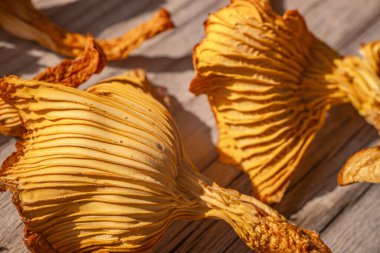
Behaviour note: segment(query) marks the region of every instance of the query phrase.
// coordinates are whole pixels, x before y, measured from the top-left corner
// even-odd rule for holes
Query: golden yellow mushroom
[[[373,42],[362,46],[360,52],[364,58],[354,57],[346,57],[343,61],[339,63],[338,75],[343,73],[341,81],[343,85],[342,89],[346,90],[351,102],[362,116],[380,132],[380,82],[379,78],[380,74],[380,42]],[[380,147],[377,146],[360,151],[352,156],[346,163],[340,172],[338,178],[339,185],[345,185],[358,182],[380,183]]]
[[[360,115],[364,117],[368,123],[375,127],[380,132],[380,42],[370,42],[372,43],[363,44],[359,51],[362,57],[356,56],[348,56],[338,60],[334,61],[335,69],[334,67],[333,77],[339,85],[340,89],[345,92],[346,96],[352,105],[356,108]]]
[[[34,80],[46,81],[52,83],[58,83],[72,87],[77,87],[91,77],[95,73],[101,72],[106,63],[106,58],[102,50],[95,42],[93,38],[89,36],[87,39],[86,45],[84,50],[75,60],[64,60],[58,65],[52,68],[48,68],[34,78]],[[21,123],[17,110],[15,109],[0,98],[0,135],[21,136],[24,131],[24,128]]]
[[[0,25],[3,29],[16,36],[25,39],[34,41],[46,48],[63,55],[73,57],[77,56],[83,51],[86,41],[86,36],[78,33],[67,32],[63,29],[51,21],[43,14],[35,8],[30,0],[2,0],[0,3]],[[108,40],[97,39],[97,43],[101,46],[107,57],[107,60],[118,60],[127,58],[129,54],[133,49],[137,48],[146,40],[162,32],[173,28],[174,26],[170,18],[170,14],[164,9],[160,9],[150,20],[139,25],[117,38]]]
[[[360,151],[355,154],[349,159],[341,170],[338,176],[338,183],[341,185],[346,185],[354,183],[359,182],[380,183],[380,147],[374,147],[366,149]]]
[[[280,202],[292,177],[298,167],[307,149],[325,120],[327,112],[334,105],[351,102],[366,119],[370,123],[379,128],[379,94],[380,90],[379,67],[380,43],[371,43],[362,47],[364,58],[354,57],[341,58],[337,53],[313,35],[307,28],[303,18],[297,11],[288,11],[282,16],[276,15],[266,0],[233,0],[230,5],[209,16],[205,24],[206,36],[194,50],[193,56],[196,74],[189,89],[196,94],[207,94],[219,129],[219,140],[218,147],[221,161],[240,167],[249,175],[256,195],[265,202]]]
[[[1,96],[18,110],[27,131],[17,145],[17,151],[5,161],[1,173],[1,185],[12,192],[14,201],[25,224],[25,242],[32,252],[148,252],[155,246],[172,220],[210,218],[223,220],[230,224],[243,241],[256,252],[330,252],[315,232],[299,228],[290,224],[274,210],[252,197],[241,194],[236,191],[222,188],[199,173],[187,158],[174,122],[166,108],[154,98],[144,72],[138,70],[103,81],[85,91],[39,81],[26,81],[13,76],[1,79],[0,84]]]

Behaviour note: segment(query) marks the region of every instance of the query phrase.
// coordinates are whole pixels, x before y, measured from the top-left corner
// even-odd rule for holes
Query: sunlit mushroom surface
[[[362,150],[353,155],[346,163],[340,172],[338,178],[338,183],[341,185],[346,185],[359,182],[380,183],[380,147],[376,146],[378,147],[374,147]]]
[[[379,105],[378,100],[380,87],[379,76],[379,43],[371,43],[363,46],[364,58],[354,57],[341,58],[337,53],[316,37],[308,30],[302,16],[296,11],[288,11],[281,17],[273,11],[267,1],[251,0],[233,0],[231,4],[210,15],[205,24],[206,36],[194,50],[193,58],[196,74],[189,89],[196,94],[207,94],[219,131],[218,147],[221,160],[243,169],[250,177],[256,196],[266,202],[280,202],[289,183],[317,132],[323,125],[329,109],[334,105],[351,102],[370,124],[378,125]]]

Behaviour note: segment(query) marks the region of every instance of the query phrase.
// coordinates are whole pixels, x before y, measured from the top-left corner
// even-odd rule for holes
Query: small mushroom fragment
[[[16,36],[25,39],[35,41],[44,47],[66,56],[75,57],[79,55],[84,49],[86,41],[86,36],[76,33],[67,32],[63,29],[55,24],[33,6],[31,0],[2,0],[0,3],[0,25],[3,29]],[[98,44],[101,46],[107,57],[107,60],[119,60],[127,58],[129,54],[132,50],[137,48],[146,40],[153,37],[158,34],[174,27],[169,14],[165,9],[161,9],[149,20],[139,25],[118,38],[107,40],[97,39]]]
[[[84,51],[75,59],[73,60],[64,59],[59,65],[51,68],[48,68],[32,79],[42,81],[53,83],[59,83],[72,87],[77,87],[81,84],[87,81],[93,74],[101,72],[105,66],[107,61],[104,53],[102,49],[95,41],[92,37],[88,37]]]
[[[86,43],[85,49],[75,60],[64,60],[58,65],[52,68],[48,68],[34,78],[34,80],[46,81],[52,83],[60,83],[67,86],[76,87],[88,80],[93,74],[101,72],[106,64],[106,59],[102,50],[95,42],[93,38],[89,36]],[[24,131],[24,128],[21,123],[17,110],[15,109],[0,98],[0,135],[21,136]]]
[[[338,176],[338,183],[341,185],[346,185],[354,183],[359,182],[380,183],[380,147],[376,147],[368,148],[360,151],[355,154],[351,157],[349,159],[341,170]]]
[[[13,200],[25,224],[25,243],[32,252],[146,252],[151,250],[158,242],[171,222],[180,219],[192,220],[206,218],[220,219],[228,222],[244,242],[256,252],[331,252],[320,239],[317,233],[291,225],[276,211],[252,197],[241,194],[234,190],[225,189],[212,182],[196,170],[185,154],[175,123],[166,108],[154,98],[144,72],[139,69],[126,74],[108,79],[84,91],[46,82],[22,80],[14,76],[3,78],[0,82],[1,96],[18,110],[27,131],[17,145],[17,151],[4,162],[0,176],[1,185],[12,192]]]
[[[230,5],[210,15],[205,24],[206,36],[194,50],[193,58],[196,74],[190,86],[190,90],[197,95],[207,93],[219,130],[219,139],[218,148],[221,161],[235,165],[245,171],[250,177],[256,196],[263,201],[270,203],[281,201],[284,193],[310,144],[318,131],[323,126],[328,110],[334,105],[351,102],[370,124],[379,125],[380,106],[379,95],[380,90],[379,73],[379,43],[371,43],[363,46],[364,59],[353,57],[342,58],[332,49],[313,35],[308,29],[303,18],[297,11],[291,10],[280,16],[273,11],[266,0],[233,0]]]

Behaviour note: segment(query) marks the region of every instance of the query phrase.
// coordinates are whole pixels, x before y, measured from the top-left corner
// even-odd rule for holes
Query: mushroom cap
[[[110,252],[137,252],[150,250],[161,237],[166,228],[175,217],[180,215],[191,216],[190,202],[177,188],[176,178],[181,161],[181,143],[172,119],[165,107],[152,97],[144,72],[138,70],[103,81],[85,91],[40,81],[28,81],[13,77],[3,78],[0,83],[2,97],[10,104],[16,107],[27,131],[17,145],[17,151],[5,161],[1,173],[0,182],[13,193],[13,200],[26,226],[25,235],[27,246],[34,252],[97,252],[103,250]]]
[[[294,173],[299,166],[307,149],[324,122],[328,111],[332,104],[345,101],[345,97],[329,74],[334,70],[333,60],[340,57],[325,44],[317,39],[309,32],[301,15],[296,11],[288,11],[282,16],[277,15],[271,8],[267,1],[249,0],[233,0],[230,5],[210,15],[205,24],[206,37],[195,47],[193,57],[196,74],[189,89],[196,94],[207,94],[219,131],[219,140],[218,147],[221,161],[240,167],[249,175],[257,197],[266,202],[280,202]]]

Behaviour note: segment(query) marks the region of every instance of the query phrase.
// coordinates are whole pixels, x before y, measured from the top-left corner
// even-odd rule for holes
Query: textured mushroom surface
[[[333,104],[342,102],[344,95],[333,81],[323,74],[333,72],[333,60],[339,56],[326,45],[317,39],[308,31],[303,19],[296,11],[288,11],[281,17],[274,13],[266,1],[236,0],[226,7],[211,15],[205,24],[206,38],[194,49],[194,63],[196,75],[189,89],[196,94],[207,94],[219,128],[219,140],[218,147],[222,161],[240,166],[250,176],[256,195],[262,200],[268,202],[276,202],[280,201],[294,171],[298,167],[307,148],[324,122],[328,110]]]
[[[361,57],[345,57],[344,59],[336,61],[337,67],[335,75],[341,84],[341,89],[345,91],[351,103],[366,120],[370,124],[376,128],[380,134],[380,46],[380,42],[373,42],[363,45],[360,50]],[[374,147],[360,151],[352,156],[345,164],[338,176],[338,184],[343,185],[359,182],[380,183],[380,147]]]
[[[8,189],[12,192],[14,202],[25,224],[25,243],[34,252],[146,252],[156,245],[170,223],[176,219],[191,219],[210,218],[221,219],[229,223],[245,243],[257,252],[330,252],[315,232],[299,228],[289,223],[277,212],[254,198],[220,187],[200,174],[186,157],[175,123],[166,108],[154,98],[144,72],[137,70],[104,81],[84,91],[45,82],[24,80],[14,77],[3,78],[0,82],[1,96],[9,103],[17,108],[27,131],[17,145],[17,151],[4,162],[0,178],[3,190]]]
[[[84,51],[74,60],[64,60],[58,65],[52,68],[48,68],[36,76],[34,80],[46,81],[52,83],[60,83],[67,86],[76,87],[88,80],[93,74],[101,72],[106,63],[106,58],[101,48],[96,43],[92,37],[88,37]],[[15,109],[0,98],[0,135],[20,136],[24,132],[24,128],[21,123],[17,110]]]
[[[84,49],[86,41],[86,36],[76,33],[67,32],[62,28],[53,23],[43,14],[35,8],[30,0],[2,0],[0,3],[0,26],[10,33],[18,37],[34,41],[51,50],[64,55],[74,57],[79,55]],[[150,20],[139,25],[117,38],[109,40],[98,39],[97,41],[104,51],[108,60],[118,60],[127,58],[129,54],[133,49],[137,48],[146,40],[162,32],[173,28],[174,26],[170,18],[170,14],[164,9],[160,9]]]
[[[338,177],[338,183],[341,185],[346,185],[354,183],[359,182],[380,183],[380,147],[374,147],[366,149],[360,151],[355,154],[349,159],[341,170]]]
[[[288,11],[282,16],[276,15],[266,0],[233,0],[230,5],[210,15],[205,24],[206,36],[194,50],[193,58],[196,74],[189,89],[197,95],[207,93],[219,130],[218,148],[221,161],[235,165],[245,171],[250,177],[256,196],[266,202],[280,202],[292,176],[300,165],[307,149],[324,122],[328,111],[334,105],[351,102],[366,119],[374,125],[379,124],[379,56],[379,43],[371,43],[363,46],[364,58],[352,57],[342,58],[324,43],[316,38],[307,28],[303,18],[297,11]]]
[[[364,117],[368,123],[374,126],[380,132],[380,42],[372,42],[367,44],[363,44],[360,49],[361,56],[347,56],[341,59],[337,59],[334,63],[336,67],[334,71],[334,77],[339,84],[340,89],[345,92],[352,105],[356,108],[360,115]]]

